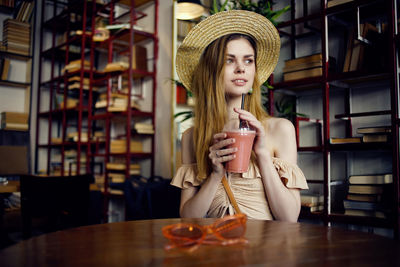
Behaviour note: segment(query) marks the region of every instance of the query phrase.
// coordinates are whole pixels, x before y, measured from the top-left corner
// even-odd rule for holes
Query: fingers
[[[209,152],[209,157],[213,164],[217,165],[235,158],[235,154],[234,154],[237,150],[237,148],[231,147],[227,147],[230,145],[234,143],[236,141],[232,138],[226,139],[226,133],[218,133],[214,135],[214,144],[210,147]]]
[[[237,150],[236,146],[231,148],[229,148],[217,150],[212,150],[210,149],[209,157],[214,165],[215,165],[229,161],[235,158],[237,156],[234,154]]]
[[[261,122],[251,113],[245,110],[240,109],[238,108],[234,108],[234,111],[238,113],[241,120],[244,120],[248,122],[251,127],[252,128],[257,131],[257,135],[262,136],[264,136],[265,132],[264,128]]]

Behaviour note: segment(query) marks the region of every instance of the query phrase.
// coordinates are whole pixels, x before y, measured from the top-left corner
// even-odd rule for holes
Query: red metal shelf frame
[[[300,88],[320,89],[323,97],[323,112],[322,125],[323,145],[314,147],[298,147],[298,151],[309,151],[322,152],[323,158],[324,177],[323,181],[310,181],[324,184],[324,208],[323,212],[306,215],[305,218],[321,219],[327,226],[329,222],[341,222],[390,228],[394,230],[394,237],[400,239],[400,196],[399,173],[399,134],[400,120],[398,112],[399,86],[399,74],[396,67],[399,63],[397,55],[400,42],[399,34],[395,33],[394,26],[397,22],[396,0],[385,1],[379,0],[356,0],[329,8],[325,6],[325,1],[321,1],[319,14],[307,14],[307,0],[303,0],[303,17],[295,18],[296,10],[296,0],[291,0],[291,20],[278,24],[280,34],[289,38],[291,49],[291,58],[296,58],[295,48],[296,44],[296,39],[306,37],[303,33],[296,35],[296,24],[303,23],[307,26],[307,22],[313,20],[320,20],[321,30],[317,31],[313,30],[311,34],[319,33],[321,37],[321,44],[322,62],[327,62],[322,67],[322,75],[318,77],[308,78],[286,82],[273,83],[273,75],[269,80],[274,89],[267,92],[269,97],[269,113],[273,116],[273,91],[281,89]],[[352,151],[355,150],[381,150],[392,151],[392,165],[394,181],[394,201],[393,205],[394,217],[388,219],[356,217],[328,213],[329,187],[329,154],[333,151]],[[390,35],[388,48],[390,52],[391,61],[387,69],[379,73],[371,73],[360,71],[355,71],[344,73],[328,73],[327,49],[328,35],[328,17],[340,13],[355,10],[359,6],[363,6],[381,1],[390,20],[388,23]],[[345,114],[336,114],[334,118],[346,120],[346,135],[351,137],[351,117],[385,115],[390,115],[392,120],[392,141],[385,143],[351,144],[329,144],[330,134],[329,94],[331,87],[330,83],[338,81],[349,83],[355,83],[361,81],[385,80],[391,80],[391,110],[386,110],[351,114],[348,101],[345,105]],[[299,132],[296,126],[296,135],[298,144]],[[345,97],[349,98],[349,91],[345,91]],[[290,27],[290,33],[282,29]],[[297,118],[297,126],[299,121],[305,119]]]

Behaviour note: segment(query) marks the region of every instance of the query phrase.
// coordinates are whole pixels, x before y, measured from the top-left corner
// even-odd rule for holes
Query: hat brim
[[[260,83],[265,82],[273,71],[278,61],[280,48],[280,39],[278,31],[275,27],[268,19],[261,15],[254,12],[241,10],[232,10],[217,13],[198,23],[188,34],[178,49],[176,59],[176,69],[180,80],[187,89],[191,90],[191,86],[192,76],[195,69],[205,48],[212,42],[220,37],[231,34],[238,33],[249,35],[257,42],[257,70]]]

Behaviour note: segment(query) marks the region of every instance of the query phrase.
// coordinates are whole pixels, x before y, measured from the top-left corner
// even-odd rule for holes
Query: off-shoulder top
[[[248,218],[253,219],[274,220],[269,207],[261,177],[258,167],[254,164],[250,164],[249,170],[245,173],[229,173],[227,179],[241,212],[247,215]],[[281,159],[273,157],[273,163],[284,185],[288,188],[308,189],[306,179],[300,168],[295,164],[290,163]],[[207,217],[221,217],[234,214],[234,209],[229,200],[222,183],[220,183],[214,198],[208,211]],[[196,164],[187,164],[181,166],[178,170],[175,176],[171,182],[171,185],[184,189],[193,186],[201,186],[202,180],[197,179],[197,168]]]

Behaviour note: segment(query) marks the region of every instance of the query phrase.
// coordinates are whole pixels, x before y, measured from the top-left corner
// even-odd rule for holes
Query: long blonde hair
[[[255,60],[257,55],[257,50],[255,41],[249,36],[241,34],[232,34],[221,37],[210,44],[205,50],[193,75],[192,86],[193,95],[195,99],[194,118],[194,138],[193,138],[197,164],[199,179],[206,179],[212,172],[211,163],[208,156],[209,152],[209,148],[212,144],[214,134],[222,131],[223,128],[227,121],[227,108],[224,89],[224,72],[226,57],[225,55],[228,42],[236,39],[243,38],[249,41],[255,52]],[[257,119],[261,121],[268,117],[268,115],[261,105],[261,85],[256,71],[253,84],[253,92],[245,96],[245,109],[252,113]]]

